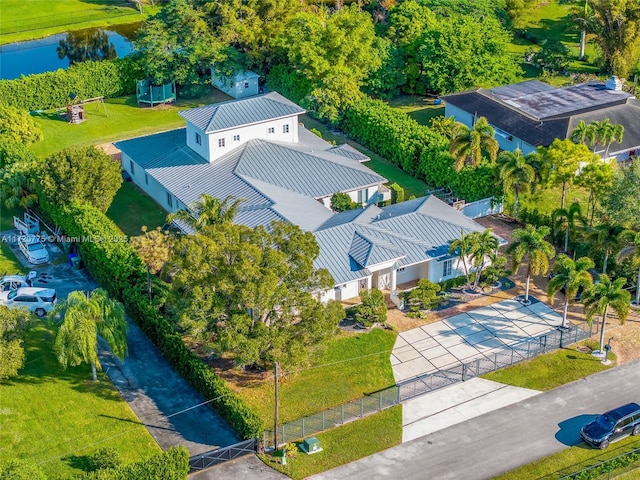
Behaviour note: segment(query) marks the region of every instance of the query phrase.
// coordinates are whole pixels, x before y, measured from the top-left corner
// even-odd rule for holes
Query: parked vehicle
[[[611,442],[619,440],[630,435],[640,435],[640,405],[632,402],[598,416],[595,420],[581,428],[580,434],[582,439],[591,446],[602,449],[607,448]]]
[[[49,253],[44,244],[37,235],[23,235],[18,238],[18,245],[21,251],[29,262],[33,264],[43,264],[49,262]]]
[[[43,317],[55,307],[57,298],[55,290],[50,288],[30,287],[23,287],[16,290],[11,290],[0,292],[0,305],[5,305],[11,308],[25,307],[39,317]]]
[[[0,280],[0,292],[14,290],[24,287],[31,287],[33,280],[37,277],[37,272],[31,270],[27,276],[17,274],[13,275],[4,275]]]
[[[35,216],[25,213],[24,216],[24,220],[14,216],[14,226],[18,231],[22,235],[27,235],[38,234],[40,231],[39,221]]]

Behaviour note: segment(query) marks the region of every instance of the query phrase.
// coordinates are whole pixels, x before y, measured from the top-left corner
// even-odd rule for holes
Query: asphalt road
[[[381,479],[449,479],[482,480],[487,479],[580,443],[579,430],[582,425],[589,422],[597,414],[631,401],[640,401],[640,361],[635,361],[572,383],[487,414],[318,475],[311,477],[315,480],[360,479],[366,480]]]

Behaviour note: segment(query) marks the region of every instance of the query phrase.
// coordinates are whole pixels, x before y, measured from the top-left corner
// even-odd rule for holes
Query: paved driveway
[[[494,353],[555,329],[561,323],[562,317],[548,306],[532,298],[532,305],[525,306],[515,299],[510,299],[453,316],[446,319],[403,332],[398,336],[391,355],[391,362],[396,383],[418,375],[448,368],[482,357],[491,358]]]

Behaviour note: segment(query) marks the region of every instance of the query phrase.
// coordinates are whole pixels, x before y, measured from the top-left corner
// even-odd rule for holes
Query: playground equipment
[[[103,96],[80,100],[74,92],[70,93],[66,108],[66,116],[69,122],[70,123],[75,124],[80,123],[86,120],[84,106],[91,103],[101,103],[103,107],[106,116],[108,117],[108,114],[104,100]]]
[[[145,79],[137,81],[136,86],[136,92],[137,102],[139,107],[143,104],[147,104],[153,107],[159,104],[165,104],[175,102],[176,98],[176,92],[175,81],[172,81],[159,86],[155,85],[152,85],[149,79]]]

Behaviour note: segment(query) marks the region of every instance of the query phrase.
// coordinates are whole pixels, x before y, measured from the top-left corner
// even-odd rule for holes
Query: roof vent
[[[607,90],[616,91],[622,91],[622,82],[618,77],[614,75],[605,82],[605,87]]]

